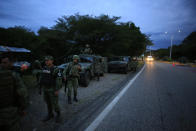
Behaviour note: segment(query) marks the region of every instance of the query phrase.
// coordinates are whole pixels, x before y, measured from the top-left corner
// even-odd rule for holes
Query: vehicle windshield
[[[89,63],[92,63],[93,61],[93,57],[81,56],[80,57],[80,62],[83,63],[87,63],[85,62]]]
[[[111,57],[113,58],[109,58],[108,61],[127,61],[127,58],[125,57]]]
[[[129,61],[129,57],[124,57],[123,60],[127,62]]]

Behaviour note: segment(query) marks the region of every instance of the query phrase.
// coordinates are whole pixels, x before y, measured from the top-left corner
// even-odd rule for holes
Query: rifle
[[[66,94],[67,86],[67,78],[65,82],[64,80],[65,89],[64,87],[64,91]]]
[[[42,87],[40,83],[38,83],[37,86],[39,90],[38,94],[39,93],[41,96],[42,94]]]

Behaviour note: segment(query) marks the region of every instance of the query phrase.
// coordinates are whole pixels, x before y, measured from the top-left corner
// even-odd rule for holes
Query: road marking
[[[132,78],[129,82],[123,89],[112,101],[98,116],[85,130],[86,131],[94,131],[96,129],[106,116],[112,109],[117,103],[119,100],[126,92],[134,82],[137,78],[142,72],[145,68],[146,65],[144,65],[142,69],[136,74],[134,78]]]

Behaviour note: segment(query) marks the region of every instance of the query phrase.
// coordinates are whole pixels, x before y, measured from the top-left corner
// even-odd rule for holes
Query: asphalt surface
[[[140,75],[120,99],[118,102],[106,116],[96,129],[98,131],[196,131],[196,72],[196,68],[176,66],[175,67],[170,64],[161,63],[155,62],[149,62],[151,63],[146,63],[146,67]]]
[[[85,128],[88,124],[88,122],[83,123],[92,115],[96,117],[96,113],[97,109],[103,106],[103,101],[107,101],[115,93],[126,84],[127,81],[129,81],[130,77],[134,76],[135,73],[132,72],[129,74],[105,73],[104,75],[105,76],[100,78],[100,82],[95,79],[92,80],[87,88],[81,87],[78,88],[78,97],[79,101],[78,103],[74,102],[73,102],[72,106],[67,103],[67,97],[64,91],[64,87],[60,90],[59,95],[59,103],[61,110],[61,119],[59,123],[55,122],[55,118],[50,120],[50,121],[44,123],[41,121],[47,114],[47,110],[46,105],[43,99],[43,92],[42,95],[38,95],[38,90],[36,86],[36,81],[35,77],[29,76],[24,76],[24,81],[27,87],[28,87],[30,104],[29,105],[27,111],[28,114],[24,117],[22,118],[21,123],[23,131],[66,131],[64,130],[73,131],[80,131],[77,129],[83,130],[82,126],[83,127]],[[89,122],[91,122],[91,119],[88,119]]]

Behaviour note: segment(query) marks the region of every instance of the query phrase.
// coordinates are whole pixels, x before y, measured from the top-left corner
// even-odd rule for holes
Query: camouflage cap
[[[79,60],[81,58],[77,55],[74,55],[73,57],[73,61],[75,59]]]
[[[49,60],[53,60],[55,59],[51,56],[46,56],[45,59],[45,61]]]

